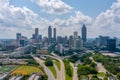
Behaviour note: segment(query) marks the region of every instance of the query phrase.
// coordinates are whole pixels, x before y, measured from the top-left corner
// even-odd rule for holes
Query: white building
[[[57,44],[56,49],[58,52],[63,53],[63,45],[61,44]]]
[[[80,50],[79,49],[81,50],[83,47],[83,43],[81,38],[78,38],[74,40],[74,49]]]

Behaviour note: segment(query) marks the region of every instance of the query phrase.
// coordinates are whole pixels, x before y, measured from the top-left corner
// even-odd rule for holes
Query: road
[[[53,53],[50,53],[54,56],[50,56],[49,54],[49,57],[56,59],[60,62],[60,68],[61,66],[60,73],[60,80],[65,80],[65,68],[63,60],[57,55]]]
[[[77,68],[73,66],[75,65],[72,63],[69,64],[72,66],[73,70],[73,80],[78,80],[77,72]]]
[[[32,55],[32,56],[42,67],[48,77],[48,80],[56,80],[54,76],[50,70],[49,71],[48,67],[45,66],[44,61],[39,58]]]
[[[57,80],[61,80],[60,76],[61,78],[60,73],[60,72],[57,66],[56,65],[55,63],[54,66],[54,67],[56,71],[57,76]]]

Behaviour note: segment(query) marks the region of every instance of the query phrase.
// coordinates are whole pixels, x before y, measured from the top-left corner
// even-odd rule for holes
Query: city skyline
[[[0,58],[0,80],[120,80],[120,22],[120,0],[0,0]]]
[[[115,37],[116,37],[120,38],[119,31],[120,33],[120,15],[119,17],[120,11],[120,0],[109,0],[103,1],[105,0],[97,1],[94,0],[92,1],[85,0],[77,1],[53,0],[27,0],[29,1],[21,0],[23,1],[15,0],[3,0],[5,1],[0,0],[0,6],[2,6],[0,9],[0,34],[1,32],[0,37],[1,39],[6,38],[15,38],[16,34],[15,36],[16,33],[21,33],[29,38],[30,38],[35,28],[39,28],[39,34],[44,36],[48,36],[47,29],[50,24],[52,28],[56,28],[57,30],[57,35],[63,36],[67,35],[67,36],[71,35],[74,31],[77,31],[80,36],[82,24],[85,24],[87,28],[87,37],[90,38],[94,38],[100,35]],[[52,4],[56,4],[57,5],[52,5]],[[89,5],[87,3],[88,1]]]

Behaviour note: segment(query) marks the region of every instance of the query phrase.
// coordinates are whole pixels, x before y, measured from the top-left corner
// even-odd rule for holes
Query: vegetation
[[[91,57],[92,55],[92,53],[87,53],[83,54],[80,58],[81,62],[84,62],[84,59],[87,58]]]
[[[6,73],[4,72],[9,72],[16,68],[18,66],[11,65],[7,65],[5,66],[1,66],[0,71],[1,72]]]
[[[50,69],[53,74],[55,78],[57,78],[57,74],[55,69],[53,65],[53,61],[49,58],[47,58],[45,62],[45,65]]]
[[[52,60],[48,58],[47,60],[46,58],[45,65],[48,66],[53,66],[53,64]]]
[[[92,53],[86,53],[80,57],[80,59],[83,64],[79,64],[78,67],[78,72],[77,70],[78,76],[80,79],[82,75],[83,75],[87,76],[91,74],[95,75],[93,74],[98,74],[98,73],[95,67],[96,67],[96,65],[90,58],[92,55]]]
[[[30,56],[32,55],[26,55],[28,54],[22,56],[16,57],[12,57],[11,55],[10,59],[34,59]]]
[[[79,60],[80,57],[77,55],[72,55],[69,59],[70,62],[74,63]]]
[[[97,74],[98,73],[96,69],[87,65],[78,65],[78,73],[77,71],[79,78],[81,74],[82,75],[86,75],[93,74]]]
[[[106,77],[106,74],[102,72],[100,72],[96,75],[102,77]]]
[[[0,66],[4,66],[3,65],[0,61]]]
[[[56,60],[54,60],[54,62],[60,71],[60,62]]]
[[[98,75],[93,75],[91,79],[92,80],[101,80],[96,76]]]
[[[48,67],[51,71],[53,74],[55,78],[57,78],[57,74],[55,69],[54,66],[48,66]]]
[[[94,60],[98,62],[101,62],[108,71],[113,74],[116,75],[119,73],[120,69],[120,66],[119,68],[120,64],[119,61],[120,63],[120,59],[116,57],[105,56],[101,54],[97,53],[93,55]]]
[[[32,60],[26,60],[27,64],[25,65],[37,66],[39,66],[39,62],[38,64],[35,60],[31,59]]]
[[[43,75],[43,74],[42,70],[38,67],[28,66],[21,66],[19,67],[10,74],[13,75],[31,75],[33,73],[38,73]]]
[[[117,76],[118,80],[120,80],[120,71],[118,74],[117,72]]]
[[[73,73],[73,69],[70,65],[68,60],[64,60],[65,68],[66,76],[66,80],[72,80]]]

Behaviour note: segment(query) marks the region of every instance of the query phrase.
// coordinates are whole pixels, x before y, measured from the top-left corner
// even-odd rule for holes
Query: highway
[[[65,68],[63,60],[58,56],[56,54],[52,53],[50,53],[54,56],[49,55],[45,55],[45,56],[50,57],[59,61],[60,63],[60,68],[61,66],[60,73],[60,78],[56,80],[65,80]]]
[[[75,68],[73,63],[70,63],[71,67],[72,65],[73,71],[73,80],[78,80],[77,70],[76,66]]]
[[[56,80],[54,76],[51,71],[50,71],[48,67],[46,67],[43,60],[39,58],[32,55],[32,56],[42,67],[48,77],[48,80]]]

